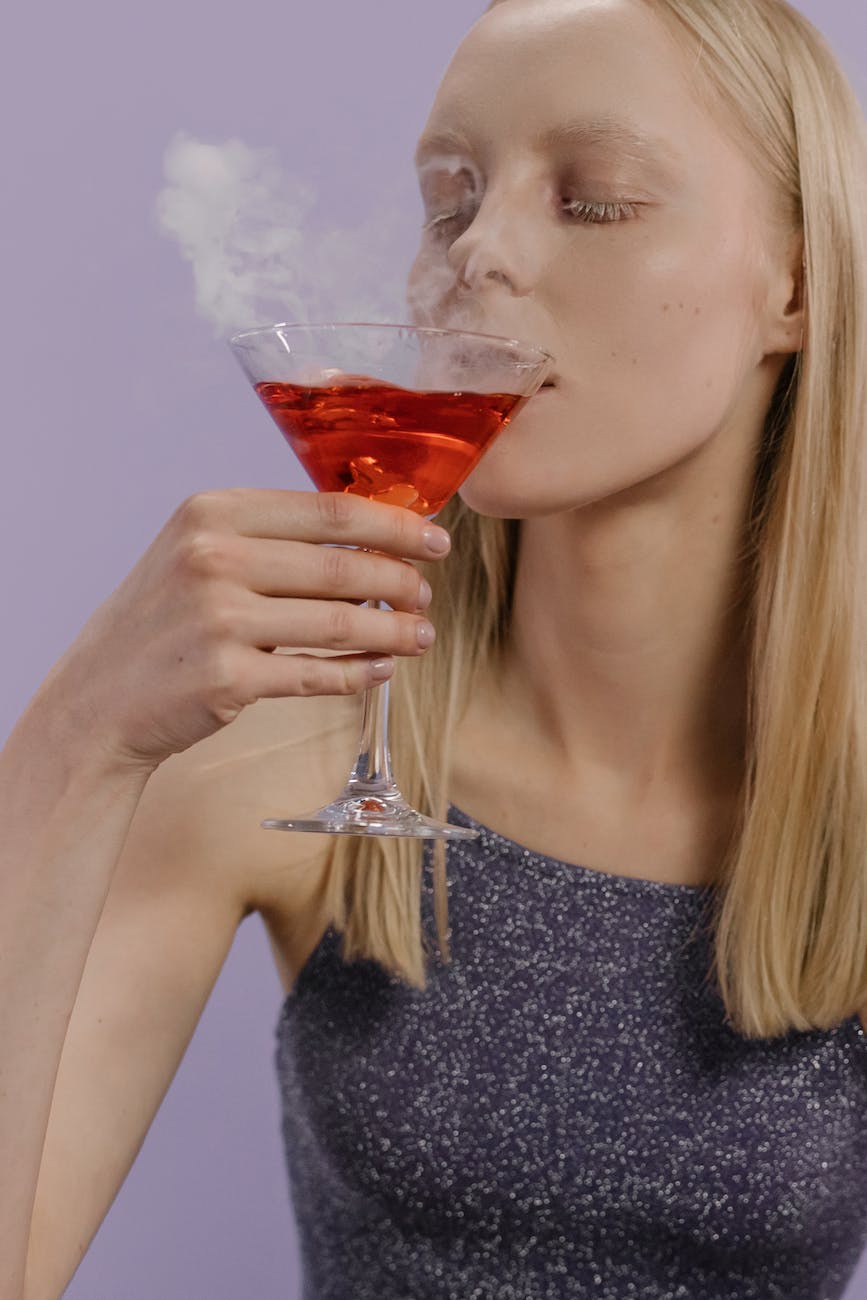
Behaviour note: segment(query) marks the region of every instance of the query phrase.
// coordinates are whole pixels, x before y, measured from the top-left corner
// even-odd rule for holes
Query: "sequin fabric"
[[[452,807],[449,820],[481,830],[479,840],[451,843],[447,855],[452,964],[432,960],[427,991],[410,990],[372,961],[342,962],[337,934],[329,928],[281,1008],[276,1034],[286,1156],[301,1249],[304,1300],[542,1300],[590,1296],[597,1300],[831,1300],[842,1295],[867,1237],[867,1038],[856,1015],[829,1031],[792,1032],[778,1040],[746,1040],[725,1025],[723,1004],[707,978],[710,944],[705,921],[711,890],[615,876],[530,852]],[[435,952],[430,850],[424,868],[423,925]]]

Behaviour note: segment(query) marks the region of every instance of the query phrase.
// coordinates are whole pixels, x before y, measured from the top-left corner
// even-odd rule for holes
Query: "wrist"
[[[82,707],[78,701],[53,686],[49,677],[39,688],[20,717],[4,747],[4,752],[15,749],[19,761],[26,762],[31,759],[41,768],[50,765],[57,780],[64,788],[106,782],[144,786],[159,763],[141,761],[125,755],[102,721]]]

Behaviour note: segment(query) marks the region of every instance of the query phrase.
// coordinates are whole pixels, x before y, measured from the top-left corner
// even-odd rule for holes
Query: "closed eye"
[[[635,216],[639,205],[633,203],[611,202],[592,202],[577,200],[564,204],[563,211],[577,220],[587,224],[608,224],[628,219]]]
[[[614,202],[592,202],[584,200],[576,200],[563,203],[562,212],[582,224],[610,224],[630,219],[636,216],[639,207],[637,203]],[[443,238],[448,234],[452,224],[462,219],[472,220],[472,214],[457,208],[451,211],[435,215],[422,226],[423,231]]]

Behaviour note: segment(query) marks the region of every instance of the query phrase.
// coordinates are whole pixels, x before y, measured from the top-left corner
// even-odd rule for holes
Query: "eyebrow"
[[[600,145],[618,146],[639,160],[676,166],[683,160],[667,141],[623,120],[603,117],[564,123],[537,135],[532,143],[537,150]],[[415,154],[415,166],[420,166],[431,154],[470,151],[469,137],[461,130],[449,129],[432,132],[420,138]]]

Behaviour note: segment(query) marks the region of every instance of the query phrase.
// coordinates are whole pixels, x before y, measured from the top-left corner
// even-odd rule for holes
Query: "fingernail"
[[[394,668],[394,658],[381,658],[370,663],[370,676],[373,681],[383,681],[387,679],[392,675]]]
[[[434,627],[428,621],[423,621],[418,625],[417,632],[418,643],[420,647],[426,648],[434,642],[436,635]]]
[[[422,579],[419,590],[418,603],[418,611],[422,611],[428,607],[432,599],[432,590],[430,585],[426,580]]]
[[[423,535],[425,543],[429,550],[437,554],[444,554],[450,549],[451,541],[449,534],[443,529],[435,525],[431,525],[424,529]]]

